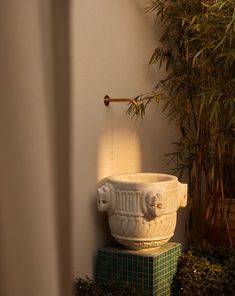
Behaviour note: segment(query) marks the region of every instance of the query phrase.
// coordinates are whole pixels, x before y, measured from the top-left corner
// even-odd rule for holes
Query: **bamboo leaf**
[[[233,10],[233,13],[231,21],[226,27],[225,33],[227,33],[232,25],[233,25],[234,31],[235,29],[235,7]]]
[[[203,52],[205,49],[206,48],[203,48],[201,49],[197,52],[193,58],[192,65],[194,67],[198,58]]]

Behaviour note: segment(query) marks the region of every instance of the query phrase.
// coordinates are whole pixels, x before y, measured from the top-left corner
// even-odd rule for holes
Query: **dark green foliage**
[[[143,292],[128,283],[117,282],[111,281],[108,283],[96,283],[88,278],[79,278],[74,281],[74,296],[144,296]]]
[[[196,249],[183,253],[179,266],[178,276],[181,288],[181,292],[180,295],[183,296],[231,296],[235,295],[235,252],[231,250],[220,248],[210,248],[206,249]]]
[[[190,192],[191,217],[190,226],[191,241],[202,242],[204,238],[206,225],[210,228],[215,227],[215,222],[218,218],[218,207],[220,207],[220,214],[221,228],[229,238],[230,245],[232,245],[228,221],[230,206],[225,207],[225,198],[231,199],[235,197],[235,63],[235,0],[149,0],[147,11],[156,13],[157,24],[161,26],[160,46],[156,48],[149,62],[159,67],[165,66],[167,71],[167,77],[159,82],[152,93],[140,96],[136,98],[142,117],[145,115],[145,110],[149,103],[161,99],[163,108],[169,119],[174,120],[181,132],[181,137],[175,145],[175,151],[169,155],[171,159],[175,159],[178,164],[174,173],[182,174],[187,172]],[[201,191],[204,185],[206,191]],[[135,111],[130,108],[128,112]]]

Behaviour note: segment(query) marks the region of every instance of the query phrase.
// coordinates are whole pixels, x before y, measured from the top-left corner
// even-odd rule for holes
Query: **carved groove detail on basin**
[[[97,189],[98,193],[97,204],[99,211],[107,211],[109,218],[109,226],[113,237],[121,244],[130,249],[134,249],[153,248],[165,243],[173,236],[176,224],[177,216],[177,211],[179,207],[185,207],[187,202],[187,184],[180,183],[176,177],[171,175],[147,173],[140,173],[136,174],[128,174],[116,175],[108,177],[105,184]]]

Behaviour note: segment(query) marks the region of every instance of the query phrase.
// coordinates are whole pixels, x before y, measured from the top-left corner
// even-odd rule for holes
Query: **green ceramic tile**
[[[178,259],[181,253],[181,245],[177,243],[166,243],[166,244],[158,248],[147,250],[135,251],[116,248],[112,247],[108,247],[98,250],[97,261],[97,281],[107,282],[113,279],[128,282],[139,287],[145,291],[146,296],[177,295],[177,286],[173,283],[175,272],[176,274]]]

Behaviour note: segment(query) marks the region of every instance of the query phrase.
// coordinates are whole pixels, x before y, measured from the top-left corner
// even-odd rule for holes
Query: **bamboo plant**
[[[160,40],[161,46],[156,48],[149,63],[161,67],[165,66],[167,71],[167,77],[158,83],[151,94],[140,95],[136,99],[143,117],[150,102],[162,100],[163,104],[163,109],[171,120],[175,120],[181,132],[181,137],[175,145],[175,150],[170,156],[177,161],[177,170],[180,176],[187,171],[190,193],[190,207],[191,211],[189,224],[190,230],[190,242],[201,243],[207,237],[206,230],[214,228],[219,214],[220,222],[220,228],[228,239],[230,246],[232,246],[231,232],[228,219],[232,201],[234,197],[235,143],[235,12],[235,0],[149,0],[147,11],[156,13],[157,23],[161,25],[162,33]],[[229,205],[225,207],[225,200],[229,199]],[[133,112],[132,107],[127,112]]]

